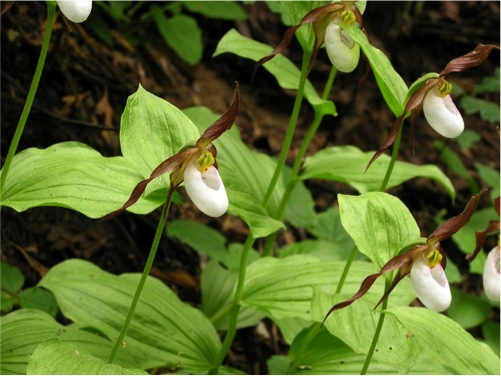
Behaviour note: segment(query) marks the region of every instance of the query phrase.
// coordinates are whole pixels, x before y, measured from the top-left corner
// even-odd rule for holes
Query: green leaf
[[[460,105],[464,110],[467,114],[471,114],[480,113],[481,119],[492,123],[500,122],[500,109],[499,104],[482,99],[469,96],[465,95],[460,100]]]
[[[274,50],[270,46],[258,42],[243,36],[234,29],[230,29],[219,42],[213,56],[217,56],[224,53],[232,53],[242,57],[250,59],[257,62],[261,58],[270,54]],[[276,79],[279,85],[285,89],[292,89],[297,90],[299,83],[300,71],[292,62],[283,55],[279,54],[262,66],[271,73]],[[321,99],[311,83],[307,81],[305,87],[305,97],[312,106],[323,115],[332,115],[336,117],[337,113],[333,102]]]
[[[419,239],[420,235],[420,230],[408,209],[399,199],[386,193],[372,192],[358,196],[338,195],[341,220],[344,228],[352,238],[359,250],[373,261],[379,270],[385,263],[398,254],[401,248],[410,243]]]
[[[431,364],[435,364],[443,366],[447,373],[456,374],[500,374],[500,359],[488,346],[476,340],[455,322],[447,317],[434,311],[424,308],[397,307],[388,310],[387,314],[395,317],[405,328],[412,335],[411,339],[415,342],[419,349],[419,353]]]
[[[28,374],[40,374],[44,375],[63,374],[87,374],[104,375],[108,374],[112,375],[147,374],[149,373],[139,369],[126,369],[114,364],[107,364],[102,360],[80,351],[75,347],[69,344],[63,343],[60,339],[54,338],[46,341],[40,344],[32,355],[28,364],[27,371]]]
[[[346,261],[349,257],[353,245],[350,247],[344,247],[343,245],[320,239],[308,239],[292,243],[278,250],[279,257],[283,258],[298,254],[314,256],[325,261],[339,261],[343,260]],[[348,240],[353,244],[353,241],[348,236]]]
[[[203,49],[202,38],[201,31],[194,18],[181,14],[175,15],[170,18],[165,17],[161,9],[157,5],[152,5],[150,9],[159,31],[167,45],[172,48],[181,59],[191,65],[195,65],[201,61]]]
[[[208,319],[198,310],[180,301],[170,289],[157,279],[148,277],[125,340],[126,346],[119,351],[120,354],[133,354],[141,357],[141,362],[133,366],[142,369],[158,367],[173,367],[196,373],[205,372],[213,367],[212,363],[220,348],[220,341],[216,331]],[[39,284],[53,292],[63,314],[79,326],[94,328],[110,339],[116,338],[121,329],[140,278],[140,274],[126,274],[115,276],[101,270],[93,264],[80,260],[69,260],[53,267]]]
[[[497,322],[489,321],[484,322],[482,326],[482,333],[485,338],[485,342],[491,347],[496,354],[500,354],[500,324]]]
[[[79,329],[75,326],[64,326],[58,323],[48,314],[40,310],[20,309],[1,318],[1,344],[0,348],[2,361],[0,370],[0,374],[26,374],[27,366],[32,354],[40,343],[52,338],[57,338],[67,344],[71,344],[81,351],[92,355],[104,361],[108,360],[113,344],[110,340],[102,336]],[[143,361],[140,354],[120,352],[116,359],[116,364],[125,367],[133,367]]]
[[[316,219],[314,224],[307,228],[308,232],[318,238],[328,240],[328,241],[341,247],[351,249],[353,245],[353,242],[341,224],[339,209],[335,208],[330,208],[325,211],[316,215]]]
[[[10,207],[18,211],[23,211],[36,206],[57,206],[69,208],[78,211],[91,218],[98,218],[115,210],[127,201],[133,188],[142,178],[131,163],[122,157],[105,158],[95,150],[84,144],[73,142],[64,142],[45,149],[31,148],[24,150],[15,156],[11,165],[10,176],[15,178],[7,179],[2,196],[1,205]],[[135,213],[144,214],[151,212],[165,201],[165,195],[152,195],[142,198],[130,210]]]
[[[253,237],[264,237],[284,226],[281,222],[272,218],[269,212],[262,206],[261,201],[273,174],[276,164],[271,158],[263,154],[252,151],[243,143],[235,126],[229,131],[213,142],[218,151],[218,164],[219,172],[225,185],[229,200],[229,212],[242,218],[248,225]],[[192,107],[184,111],[202,131],[219,117],[205,107]],[[283,181],[280,181],[270,201],[270,212],[276,212],[283,188]]]
[[[38,309],[48,313],[52,316],[55,317],[57,313],[58,309],[57,303],[54,296],[51,292],[39,287],[32,287],[34,288],[29,288],[22,291],[19,296],[19,303],[21,307],[25,308],[29,308]]]
[[[280,259],[265,257],[249,265],[242,295],[242,301],[243,305],[252,307],[278,320],[282,318],[298,317],[307,320],[316,320],[320,321],[324,318],[312,318],[310,313],[313,290],[316,286],[333,295],[346,262],[326,262],[314,257],[303,255],[298,255]],[[367,275],[375,273],[374,266],[367,262],[354,262],[351,268],[344,285],[345,290],[353,293],[357,291],[362,281]],[[368,294],[376,294],[373,298],[377,301],[381,297],[383,281],[376,281],[376,283]],[[402,294],[396,291],[396,300],[409,303],[415,295],[407,290]]]
[[[501,68],[497,67],[493,76],[488,77],[484,77],[481,83],[475,86],[474,92],[474,96],[479,94],[488,92],[491,93],[499,93],[500,91],[500,69]]]
[[[377,286],[373,286],[369,292],[349,306],[331,313],[324,325],[332,335],[336,336],[358,354],[367,354],[371,345],[381,313],[380,309],[373,309],[383,294],[384,288],[382,283]],[[396,319],[387,315],[372,360],[378,364],[385,364],[390,366],[394,369],[394,373],[407,374],[416,369],[415,373],[429,373],[431,372],[419,372],[421,365],[418,349],[413,342],[406,337],[407,332]],[[341,294],[334,295],[325,293],[318,288],[314,289],[312,304],[312,316],[317,320],[322,320],[333,305],[352,297],[355,292],[349,286],[345,286]],[[388,301],[390,306],[408,305],[415,295],[408,279],[403,279],[391,294]],[[442,373],[440,369],[429,367],[436,371],[431,373]],[[372,373],[372,367],[369,367],[368,372]]]
[[[245,12],[237,2],[231,1],[190,1],[188,2],[183,2],[183,6],[188,10],[195,13],[199,13],[206,17],[210,18],[214,18],[222,20],[246,20],[247,16]]]
[[[483,323],[488,317],[491,310],[491,306],[487,301],[480,298],[469,295],[454,287],[451,288],[452,296],[452,301],[450,306],[447,311],[449,317],[457,322],[465,329],[470,329]]]
[[[294,364],[290,366],[289,370],[293,374],[321,374],[325,375],[338,374],[358,374],[362,369],[367,355],[355,352],[338,338],[334,336],[323,328],[315,337],[305,351],[300,353],[296,357],[296,353],[300,350],[308,331],[307,329],[298,335],[292,344],[288,357],[290,361],[294,360]],[[372,360],[370,366],[370,374],[388,374],[395,373],[396,369],[386,362],[379,360]]]
[[[387,104],[395,116],[401,116],[405,107],[405,102],[408,91],[407,86],[400,75],[397,73],[384,53],[370,44],[364,32],[355,24],[350,25],[342,24],[341,26],[346,30],[355,43],[359,44],[362,50],[368,59],[377,82],[383,96]]]
[[[361,193],[379,190],[384,176],[390,160],[389,156],[383,155],[375,161],[367,171],[365,171],[366,167],[374,152],[364,152],[353,146],[340,146],[323,149],[307,159],[305,163],[304,170],[300,176],[303,179],[325,179],[339,181],[350,185]],[[394,169],[387,186],[389,188],[399,185],[408,180],[419,177],[425,177],[435,181],[443,186],[453,200],[455,196],[454,188],[448,177],[435,165],[427,165],[419,166],[409,163],[400,161],[396,161]]]
[[[456,140],[461,147],[466,149],[470,149],[476,142],[480,141],[482,137],[480,135],[478,132],[469,129],[465,129],[462,134],[457,137]]]
[[[451,237],[458,246],[460,250],[466,254],[472,253],[476,247],[475,234],[474,236],[475,231],[484,231],[490,221],[499,220],[499,217],[494,209],[495,208],[491,208],[479,209],[474,212],[468,223],[464,226],[456,233]]]
[[[19,268],[7,264],[2,261],[0,264],[0,288],[4,291],[11,293],[15,293],[20,290],[24,283],[24,277]]]
[[[167,101],[148,92],[140,85],[137,91],[128,98],[126,107],[122,116],[120,134],[120,140],[122,153],[126,160],[142,174],[142,178],[148,178],[153,170],[162,162],[178,152],[189,143],[194,144],[200,135],[197,129],[188,117],[180,110]],[[148,189],[153,190],[169,186],[168,173],[162,177],[155,179],[150,183]]]
[[[499,169],[492,168],[481,163],[475,161],[474,165],[479,174],[480,178],[485,182],[490,189],[490,193],[491,201],[493,201],[496,197],[500,196],[500,182],[501,178]]]
[[[296,183],[289,198],[286,208],[285,219],[295,227],[298,228],[300,227],[305,228],[314,224],[316,214],[314,209],[315,203],[311,191],[306,188],[303,182],[299,180]],[[291,174],[292,169],[285,165],[282,173],[285,185]]]
[[[228,316],[234,293],[234,289],[237,279],[237,274],[231,272],[225,269],[212,259],[203,271],[201,278],[202,300],[202,310],[218,330],[227,330],[228,326]],[[241,328],[254,326],[264,318],[264,315],[249,307],[241,307],[238,315],[237,328]]]
[[[0,310],[3,312],[7,312],[11,310],[16,302],[16,300],[14,296],[4,291],[0,291]]]

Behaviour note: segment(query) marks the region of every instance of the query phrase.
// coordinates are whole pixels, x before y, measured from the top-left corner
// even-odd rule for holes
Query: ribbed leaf
[[[165,366],[185,369],[195,373],[205,372],[210,368],[220,346],[220,341],[216,331],[208,319],[199,311],[181,302],[174,293],[158,280],[149,277],[143,291],[125,341],[127,345],[119,351],[123,354],[133,354],[141,357],[141,363],[134,366],[143,369]],[[123,324],[134,293],[140,278],[140,274],[127,274],[116,276],[107,273],[90,263],[79,260],[70,260],[53,267],[39,284],[53,292],[64,315],[78,325],[94,328],[111,339],[116,338]]]
[[[75,326],[64,326],[58,323],[48,314],[39,310],[21,309],[1,318],[1,363],[0,374],[26,374],[28,363],[32,354],[40,343],[53,338],[57,338],[66,344],[71,344],[79,351],[90,354],[104,361],[108,360],[113,344],[111,340],[94,332],[79,329]],[[119,352],[115,364],[125,367],[134,367],[143,362],[140,354]]]
[[[62,374],[83,374],[108,375],[106,374],[117,375],[148,374],[147,372],[137,369],[126,369],[114,364],[108,364],[101,360],[89,354],[82,352],[72,345],[67,343],[63,343],[60,339],[54,338],[46,341],[40,344],[32,355],[28,364],[27,370],[28,374],[41,374],[45,375]]]
[[[257,61],[273,52],[273,48],[265,44],[255,41],[244,36],[234,29],[230,29],[223,37],[220,41],[213,56],[217,56],[224,53],[230,53],[256,61]],[[278,55],[273,59],[262,66],[271,73],[276,79],[279,85],[285,89],[292,89],[297,90],[299,83],[300,71],[289,59],[282,55]],[[322,100],[317,93],[311,83],[306,81],[304,96],[314,108],[322,114],[327,115],[337,115],[334,103],[331,101]]]
[[[500,374],[500,361],[499,356],[495,354],[489,346],[476,340],[457,323],[445,316],[434,311],[423,308],[397,307],[388,310],[387,314],[395,317],[411,335],[411,339],[419,345],[419,354],[431,364],[441,365],[449,374]]]
[[[360,251],[371,259],[379,270],[387,261],[396,256],[400,249],[413,241],[419,240],[420,230],[408,209],[399,199],[386,193],[376,192],[371,192],[358,196],[338,195],[341,219],[344,228],[352,238]]]
[[[135,169],[133,165],[123,157],[105,158],[95,150],[85,144],[74,142],[64,142],[45,149],[30,148],[21,152],[14,157],[9,175],[4,188],[1,205],[10,207],[18,211],[23,211],[36,206],[59,206],[69,208],[80,212],[91,218],[98,218],[120,207],[128,198],[134,186],[142,177]],[[148,213],[163,203],[166,195],[156,194],[142,199],[130,210],[136,213],[143,214]]]
[[[353,146],[341,146],[324,149],[310,157],[306,160],[304,170],[300,177],[303,179],[325,179],[343,182],[351,186],[356,189],[361,193],[379,190],[388,165],[390,161],[390,157],[386,155],[381,155],[371,166],[366,172],[367,165],[374,152],[364,152]],[[388,183],[387,188],[397,186],[408,180],[419,177],[425,177],[435,181],[443,186],[453,200],[455,196],[454,188],[449,178],[435,165],[426,165],[420,166],[400,161],[397,161],[392,174]]]

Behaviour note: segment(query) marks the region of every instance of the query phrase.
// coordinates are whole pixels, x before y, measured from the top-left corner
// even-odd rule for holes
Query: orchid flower
[[[405,118],[410,114],[412,115],[411,119],[413,124],[416,114],[422,108],[426,119],[432,128],[444,137],[454,138],[460,135],[464,129],[464,122],[459,112],[453,102],[449,94],[452,88],[450,84],[445,80],[445,76],[453,72],[461,72],[480,65],[489,55],[493,49],[499,49],[499,46],[479,44],[475,49],[464,55],[450,61],[440,74],[434,73],[430,73],[425,75],[419,79],[410,87],[405,103],[405,107],[402,114],[393,122],[388,139],[382,148],[378,150],[370,160],[366,169],[378,158],[392,146],[396,139]]]
[[[498,245],[491,250],[488,255],[484,264],[483,277],[484,292],[489,299],[495,301],[500,301],[500,255],[499,234],[498,236]],[[472,262],[481,250],[484,244],[488,233],[500,230],[500,220],[491,220],[488,224],[485,230],[475,232],[476,242],[476,247],[472,254],[466,256],[466,259],[470,262]],[[494,201],[494,207],[499,217],[500,214],[500,197],[497,197]]]
[[[348,73],[353,71],[357,67],[360,56],[360,46],[354,42],[351,38],[342,28],[339,24],[342,22],[340,17],[335,17],[328,25],[325,32],[325,46],[327,54],[332,64],[338,71]],[[353,12],[349,11],[352,17],[354,22],[354,16]]]
[[[71,21],[76,23],[80,23],[86,20],[90,14],[92,7],[92,0],[57,0],[58,5],[62,13]]]
[[[443,85],[437,85],[430,89],[423,99],[423,111],[426,119],[432,128],[441,135],[448,138],[456,138],[464,131],[464,122],[462,117],[449,94],[451,85],[445,82]],[[442,86],[447,88],[446,89],[440,90]]]
[[[359,290],[352,298],[334,305],[325,316],[322,325],[332,312],[350,305],[367,293],[377,279],[383,274],[398,269],[391,284],[377,304],[374,310],[385,300],[400,281],[406,276],[410,274],[411,283],[418,297],[426,308],[438,311],[445,311],[451,303],[451,294],[448,282],[444,272],[446,265],[446,256],[441,246],[440,242],[452,236],[468,222],[474,212],[477,203],[481,195],[485,194],[486,188],[472,198],[462,213],[441,224],[427,239],[425,244],[417,245],[409,250],[394,257],[387,262],[378,273],[370,275],[364,279]]]
[[[483,280],[484,292],[489,299],[493,301],[500,301],[500,285],[501,281],[500,276],[500,248],[499,244],[491,250],[488,255],[485,264],[484,263]]]
[[[330,60],[336,69],[343,72],[352,72],[357,66],[360,54],[360,47],[341,29],[341,24],[351,24],[357,21],[359,25],[363,26],[362,13],[365,8],[366,3],[358,1],[342,1],[321,6],[312,10],[305,15],[298,24],[289,28],[285,33],[282,40],[274,51],[257,62],[253,73],[253,77],[259,67],[276,56],[278,54],[283,52],[289,44],[294,36],[297,29],[306,24],[312,24],[315,35],[315,39],[309,66],[308,71],[310,71],[317,55],[325,41],[326,50]]]
[[[239,87],[236,81],[234,97],[231,105],[227,111],[206,130],[193,146],[184,148],[176,154],[164,161],[154,169],[149,178],[138,183],[132,192],[127,202],[119,209],[101,218],[105,220],[110,219],[121,213],[138,201],[141,195],[152,180],[170,171],[170,184],[167,198],[169,200],[176,188],[184,182],[187,193],[197,207],[208,216],[218,217],[224,214],[229,206],[225,188],[217,169],[216,155],[217,151],[212,142],[219,137],[233,125],[239,109]]]

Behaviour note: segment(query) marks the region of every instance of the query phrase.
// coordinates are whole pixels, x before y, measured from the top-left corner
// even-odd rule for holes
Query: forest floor
[[[263,69],[259,70],[254,83],[250,82],[254,62],[227,54],[212,58],[217,43],[230,28],[236,28],[240,33],[273,46],[278,44],[285,30],[279,15],[271,13],[263,1],[241,5],[249,17],[244,21],[224,21],[193,14],[202,30],[204,52],[202,61],[193,67],[179,59],[166,45],[152,22],[131,20],[129,24],[117,23],[97,5],[94,10],[108,22],[114,37],[114,47],[107,45],[85,24],[71,24],[71,32],[60,14],[56,19],[51,45],[37,96],[18,151],[32,147],[44,148],[62,141],[78,141],[88,144],[107,156],[120,155],[118,136],[121,115],[128,97],[137,90],[138,84],[180,108],[202,104],[218,114],[224,112],[231,100],[234,80],[239,81],[242,97],[237,123],[245,143],[251,148],[277,157],[280,151],[294,100],[294,93],[280,89],[273,78]],[[80,214],[63,208],[39,207],[20,213],[2,207],[2,261],[19,267],[26,278],[26,286],[35,285],[48,269],[66,259],[79,258],[91,261],[103,269],[117,274],[142,271],[160,213],[141,216],[126,213],[110,221],[99,223]],[[364,15],[365,25],[372,43],[385,53],[408,85],[426,72],[440,72],[451,59],[469,52],[478,44],[499,43],[500,2],[370,2]],[[44,2],[16,2],[1,18],[1,132],[2,164],[22,109],[38,58],[46,20],[46,9]],[[376,150],[384,144],[393,116],[382,99],[372,74],[359,85],[367,63],[363,61],[352,75],[339,74],[330,97],[336,104],[340,116],[325,118],[307,154],[332,145],[354,145],[365,151]],[[453,204],[446,192],[435,183],[424,179],[390,190],[408,206],[425,234],[435,227],[433,218],[445,209],[448,217],[459,213],[472,196],[468,183],[444,164],[433,141],[439,137],[420,116],[416,123],[414,153],[409,130],[404,131],[400,159],[420,165],[436,164],[450,177],[457,192],[457,198]],[[200,263],[198,254],[176,240],[165,238],[162,242],[152,273],[178,292],[182,299],[196,305],[200,302],[199,280]],[[440,139],[456,151],[475,180],[482,183],[472,163],[479,162],[499,170],[499,126],[463,113],[466,127],[479,133],[482,138],[469,149],[460,148],[454,141]],[[233,360],[249,373],[266,373],[265,360],[275,351],[273,341],[264,340],[251,329],[240,330],[232,350]],[[171,218],[188,218],[200,220],[223,232],[229,241],[244,241],[248,231],[242,221],[228,215],[218,220],[205,218],[190,202],[171,210]],[[492,76],[499,65],[499,52],[494,52],[482,66],[448,78],[468,94],[485,76]],[[337,193],[355,193],[344,184],[313,181],[306,183],[313,193],[319,211],[335,205]],[[311,106],[303,105],[288,162],[292,161],[313,117]],[[309,77],[319,91],[330,69],[326,53],[321,51]],[[446,245],[461,271],[467,271],[464,257],[450,240]],[[287,56],[299,65],[301,58],[299,45],[294,41],[286,51]],[[279,242],[293,242],[305,234],[289,232],[279,236]],[[123,36],[135,34],[145,42],[133,45]],[[499,104],[499,94],[483,96]],[[486,196],[479,207],[487,207],[489,203]]]

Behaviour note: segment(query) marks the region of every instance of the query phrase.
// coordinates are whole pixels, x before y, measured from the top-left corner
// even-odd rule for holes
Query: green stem
[[[172,200],[172,195],[174,190],[169,190],[166,203],[165,203],[156,231],[150,251],[140,280],[131,304],[125,321],[118,337],[115,343],[109,358],[108,363],[113,363],[117,355],[119,349],[125,337],[132,320],[136,307],[138,303],[147,278],[150,272],[163,232]]]
[[[354,246],[346,263],[341,276],[335,292],[336,294],[340,294],[349,271],[357,253],[357,248],[358,247]]]
[[[240,262],[240,266],[238,279],[230,310],[229,317],[228,327],[224,341],[214,363],[214,368],[209,372],[213,374],[217,372],[228,352],[236,334],[237,320],[240,307],[240,301],[242,296],[246,273],[247,264],[250,251],[255,240],[252,236],[249,236],[246,241],[243,248]]]
[[[366,374],[371,361],[380,336],[385,317],[385,313],[383,312],[387,309],[388,301],[389,297],[387,297],[382,304],[380,315],[376,329],[373,338],[371,345],[364,364],[360,374],[365,375]],[[385,292],[390,286],[391,282],[391,278],[387,278],[385,281]]]
[[[392,173],[398,155],[400,143],[402,135],[403,126],[401,126],[398,133],[394,143],[393,148],[391,159],[381,186],[379,190],[380,192],[384,192],[385,191]]]
[[[281,220],[284,216],[287,205],[293,190],[298,180],[297,179],[306,152],[323,119],[324,114],[317,111],[316,110],[314,119],[305,137],[302,142],[293,166],[292,169],[291,175],[287,183],[283,197],[281,199],[275,218]],[[334,67],[332,67],[322,95],[322,99],[326,100],[331,90],[337,71]],[[267,238],[263,254],[267,256],[271,255],[276,233],[273,233]]]
[[[292,141],[304,95],[304,90],[308,71],[309,63],[311,55],[311,51],[304,51],[298,88],[293,109],[284,141],[277,163],[276,169],[263,199],[263,207],[267,206],[283,169]]]
[[[47,1],[47,15],[46,28],[38,61],[35,72],[27,98],[20,118],[8,151],[0,177],[0,192],[3,192],[4,185],[14,156],[16,152],[36,94],[44,66],[48,50],[52,30],[55,11],[57,3],[52,1]]]

